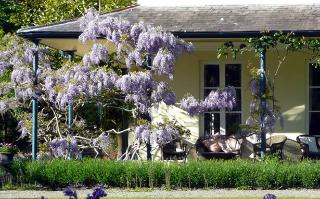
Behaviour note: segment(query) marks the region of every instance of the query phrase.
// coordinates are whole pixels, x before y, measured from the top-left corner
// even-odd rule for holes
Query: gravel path
[[[170,191],[155,190],[151,191],[141,191],[137,192],[118,189],[111,189],[107,191],[110,198],[115,196],[122,197],[142,197],[140,196],[149,197],[161,197],[165,198],[182,197],[219,197],[225,197],[248,196],[262,196],[267,193],[272,193],[278,196],[283,196],[304,197],[308,198],[315,197],[320,197],[320,189],[303,189],[295,190],[297,189],[281,190],[244,190],[226,189],[204,190],[198,190],[176,191],[178,190]],[[7,198],[5,199],[14,198],[40,198],[40,196],[53,197],[63,197],[62,191],[0,191],[0,199]],[[77,190],[79,197],[85,197],[91,190]]]

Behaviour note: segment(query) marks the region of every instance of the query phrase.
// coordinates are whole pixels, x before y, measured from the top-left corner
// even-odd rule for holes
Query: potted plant
[[[18,150],[17,146],[11,143],[0,143],[0,165],[2,165],[9,164],[13,159],[14,154],[18,152]]]

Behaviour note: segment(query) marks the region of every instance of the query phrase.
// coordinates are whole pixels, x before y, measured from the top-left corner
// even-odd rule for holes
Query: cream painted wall
[[[307,55],[300,53],[293,53],[288,55],[286,60],[281,66],[278,73],[278,77],[275,83],[275,95],[284,117],[284,128],[281,128],[278,123],[275,134],[284,134],[291,139],[295,139],[297,135],[307,133],[306,117],[307,117],[306,109],[308,97],[307,96],[307,69],[308,59]],[[188,92],[196,97],[200,98],[201,80],[200,76],[201,72],[201,62],[224,63],[233,63],[238,62],[242,64],[242,103],[243,113],[242,117],[244,122],[249,115],[249,105],[251,98],[249,83],[250,80],[249,75],[248,65],[259,65],[259,58],[255,57],[253,53],[239,56],[235,61],[232,58],[217,60],[216,55],[216,47],[220,46],[223,43],[215,42],[211,42],[211,44],[205,41],[198,42],[194,42],[195,46],[195,52],[191,54],[183,54],[176,63],[174,79],[171,84],[177,96],[178,102]],[[267,53],[267,73],[272,76],[276,70],[278,63],[277,55],[276,51],[271,49]],[[200,130],[199,121],[197,127],[192,129],[194,134],[201,134]],[[208,45],[213,48],[208,49]]]

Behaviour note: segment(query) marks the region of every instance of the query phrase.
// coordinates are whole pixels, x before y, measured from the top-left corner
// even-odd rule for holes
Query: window
[[[320,67],[315,64],[310,63],[309,66],[309,134],[311,135],[315,135],[320,134],[320,122],[319,124],[320,118],[320,71]]]
[[[232,86],[236,89],[237,97],[237,106],[232,110],[216,110],[204,114],[203,125],[204,135],[207,136],[219,132],[222,134],[230,135],[235,134],[240,130],[239,125],[241,122],[241,64],[225,64],[221,65],[213,64],[205,64],[203,70],[203,86],[202,93],[204,99],[212,90],[216,90],[220,87]]]

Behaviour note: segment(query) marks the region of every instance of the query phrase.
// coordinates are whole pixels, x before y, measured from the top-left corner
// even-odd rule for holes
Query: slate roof
[[[320,3],[313,5],[234,5],[191,7],[153,7],[135,6],[102,15],[104,17],[110,16],[122,18],[131,22],[144,21],[145,23],[157,26],[162,26],[165,30],[173,32],[184,37],[202,37],[222,37],[243,34],[256,34],[262,31],[292,31],[309,36],[320,36]],[[20,29],[18,32],[19,35],[29,38],[42,37],[77,37],[80,33],[79,24],[76,20],[43,26]]]

